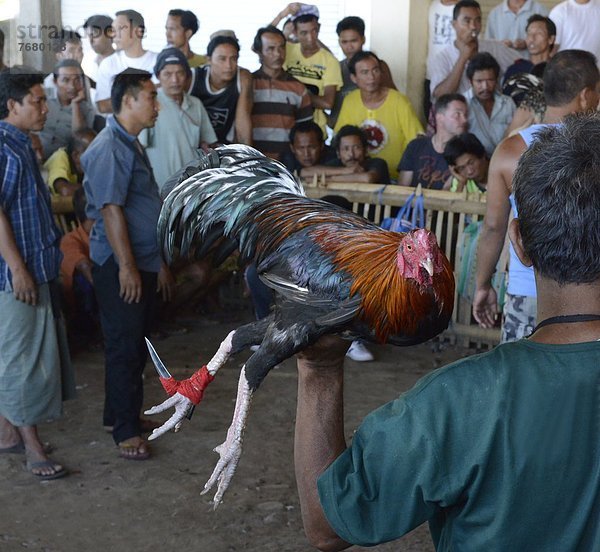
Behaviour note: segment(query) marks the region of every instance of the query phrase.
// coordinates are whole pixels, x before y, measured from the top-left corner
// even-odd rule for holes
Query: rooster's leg
[[[233,355],[251,345],[262,341],[269,326],[272,321],[272,316],[247,324],[229,333],[220,345],[217,351],[206,365],[206,369],[211,376],[215,376],[217,372],[227,361]],[[179,431],[185,418],[190,417],[193,404],[188,397],[178,392],[158,405],[144,412],[150,415],[158,413],[174,407],[176,412],[160,427],[155,429],[149,437],[149,441],[155,439],[170,430]]]
[[[223,366],[230,356],[237,353],[251,345],[261,343],[265,335],[267,329],[272,320],[272,316],[244,325],[229,333],[225,340],[221,343],[218,350],[208,363],[207,368],[210,374],[214,376],[219,369]]]
[[[252,397],[270,370],[276,365],[317,340],[325,331],[311,320],[302,322],[294,322],[288,325],[279,321],[269,326],[260,347],[248,360],[242,369],[238,382],[237,399],[232,422],[228,430],[226,440],[214,450],[221,456],[211,476],[203,489],[202,494],[206,493],[217,483],[217,490],[214,497],[214,509],[220,504],[234,474],[241,456],[243,435]]]
[[[228,430],[226,440],[214,449],[220,456],[211,476],[205,485],[201,494],[206,494],[218,481],[217,490],[213,500],[215,510],[220,503],[224,494],[228,487],[237,467],[241,455],[243,434],[253,393],[248,383],[244,366],[241,371],[238,383],[237,398],[232,422]]]

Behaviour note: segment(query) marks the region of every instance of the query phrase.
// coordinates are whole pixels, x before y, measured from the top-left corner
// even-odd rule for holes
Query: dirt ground
[[[270,373],[252,403],[241,462],[222,505],[213,513],[210,495],[199,495],[218,458],[211,450],[223,441],[233,410],[238,374],[244,358],[233,359],[221,370],[192,419],[179,434],[168,434],[153,442],[153,458],[142,463],[120,459],[111,438],[101,427],[103,392],[103,353],[88,352],[75,355],[79,398],[66,403],[63,419],[40,427],[42,438],[56,446],[53,456],[71,469],[69,478],[41,483],[25,471],[22,455],[0,455],[0,552],[29,550],[53,552],[88,551],[201,551],[222,552],[237,551],[286,552],[311,550],[303,534],[293,471],[293,437],[296,395],[296,373],[293,359]],[[363,365],[346,360],[346,426],[349,439],[365,413],[411,387],[420,376],[469,352],[451,347],[434,353],[430,344],[401,350],[393,347],[373,347],[377,361]],[[237,323],[196,322],[188,323],[189,333],[154,343],[157,350],[175,377],[185,377],[210,358],[221,340]],[[427,527],[423,525],[399,541],[370,550],[430,552],[433,548]],[[165,395],[150,364],[146,370],[145,403],[149,406],[162,402]],[[248,313],[240,313],[239,319],[248,319]]]

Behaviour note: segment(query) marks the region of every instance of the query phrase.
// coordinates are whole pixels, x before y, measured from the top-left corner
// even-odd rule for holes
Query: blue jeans
[[[113,425],[113,439],[117,444],[129,438],[141,435],[140,416],[143,400],[143,385],[142,374],[147,358],[147,350],[144,337],[149,335],[153,315],[157,281],[157,273],[140,271],[142,282],[142,297],[139,303],[126,303],[120,298],[119,267],[112,255],[103,265],[93,264],[92,271],[93,281],[100,312],[100,320],[104,337],[105,349],[105,388],[104,425]]]

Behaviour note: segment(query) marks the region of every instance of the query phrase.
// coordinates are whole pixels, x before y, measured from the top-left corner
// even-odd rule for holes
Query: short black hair
[[[59,69],[63,67],[73,67],[77,68],[80,72],[81,76],[83,76],[83,70],[80,64],[76,60],[72,59],[63,59],[56,63],[53,69],[53,73],[54,79],[57,79],[59,75]]]
[[[552,125],[541,130],[527,151],[521,156],[513,178],[513,188],[518,209],[518,217],[523,246],[538,273],[561,284],[584,284],[600,280],[600,173],[600,119],[594,114],[580,115],[566,117],[561,125]]]
[[[224,44],[228,44],[233,46],[239,53],[240,49],[239,43],[237,39],[230,36],[219,35],[211,39],[207,47],[207,56],[211,57],[217,47]]]
[[[365,23],[363,19],[357,16],[348,16],[339,21],[336,27],[336,32],[338,36],[344,31],[349,30],[353,30],[357,32],[360,36],[365,37]]]
[[[262,51],[262,35],[266,33],[276,34],[282,38],[285,45],[286,41],[285,36],[281,30],[276,27],[272,25],[267,25],[269,26],[259,28],[253,40],[252,49],[255,53],[260,54]]]
[[[318,23],[319,19],[316,15],[310,14],[305,14],[297,17],[293,20],[294,28],[297,29],[297,25],[300,24],[308,23],[313,21],[317,23]]]
[[[57,53],[65,49],[67,43],[82,43],[81,35],[75,31],[67,29],[62,29],[57,33],[49,35],[49,44],[52,52]]]
[[[355,53],[352,57],[348,63],[348,68],[351,74],[356,75],[356,67],[357,63],[364,60],[368,58],[373,58],[380,64],[380,60],[374,52],[365,50],[360,51]]]
[[[457,20],[459,16],[461,9],[466,8],[473,8],[477,9],[481,12],[481,6],[477,1],[473,0],[461,0],[454,6],[453,13],[453,20]]]
[[[130,94],[137,98],[137,95],[143,86],[144,81],[151,81],[152,76],[150,72],[133,68],[128,68],[115,76],[111,89],[111,105],[114,113],[119,114],[121,110],[123,98],[125,94]]]
[[[96,14],[86,19],[83,25],[83,27],[86,31],[91,28],[96,35],[103,34],[108,36],[112,36],[112,19],[108,15]]]
[[[199,22],[197,16],[193,12],[189,10],[177,9],[173,9],[168,12],[168,16],[175,17],[179,17],[181,25],[185,30],[192,30],[192,36],[198,31],[199,27]]]
[[[541,22],[545,24],[547,31],[549,37],[555,37],[557,33],[556,25],[550,18],[539,14],[534,14],[528,18],[526,26],[526,31],[530,24],[536,22]]]
[[[467,105],[467,101],[465,97],[461,94],[457,93],[453,93],[449,94],[445,94],[439,97],[436,101],[434,105],[434,109],[436,113],[443,113],[448,107],[452,102],[457,101]]]
[[[141,13],[135,10],[131,9],[121,10],[116,12],[115,15],[116,17],[121,16],[125,16],[130,22],[133,28],[137,28],[138,27],[145,31],[145,22],[144,18]]]
[[[368,145],[367,137],[363,130],[359,127],[354,125],[344,125],[336,134],[334,138],[333,145],[335,150],[338,151],[340,147],[342,138],[349,136],[358,136],[366,152]]]
[[[453,137],[445,144],[443,155],[448,165],[451,166],[456,165],[456,160],[462,155],[467,154],[471,154],[481,159],[487,155],[484,147],[476,136],[471,133],[464,133]]]
[[[500,73],[500,66],[494,56],[487,52],[479,52],[469,61],[466,70],[467,78],[471,81],[476,71],[493,70],[497,80]]]
[[[30,93],[30,89],[36,85],[43,85],[44,75],[40,72],[32,68],[25,66],[17,65],[0,71],[0,119],[5,119],[10,114],[6,103],[11,99],[22,105],[24,97]]]
[[[562,106],[569,103],[585,88],[595,89],[600,79],[600,73],[598,69],[596,57],[590,52],[582,50],[570,49],[572,50],[562,50],[552,57],[545,67],[543,79],[545,100],[548,106]]]
[[[289,136],[290,143],[293,143],[295,138],[296,134],[301,133],[315,133],[317,136],[319,141],[322,143],[324,142],[323,132],[320,126],[312,120],[308,120],[310,121],[305,121],[295,124],[290,131]]]

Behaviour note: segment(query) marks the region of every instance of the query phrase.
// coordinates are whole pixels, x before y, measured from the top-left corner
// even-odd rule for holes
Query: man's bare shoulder
[[[494,152],[494,156],[511,161],[518,160],[526,148],[526,144],[522,137],[517,133],[502,140]]]
[[[505,138],[496,148],[490,161],[488,188],[494,188],[499,185],[502,189],[506,188],[506,194],[510,193],[512,186],[512,178],[519,159],[527,147],[523,139],[519,134]]]
[[[497,169],[503,170],[507,169],[512,173],[516,167],[518,161],[522,154],[526,149],[526,145],[524,139],[518,134],[503,139],[493,153],[491,160],[491,165]]]

